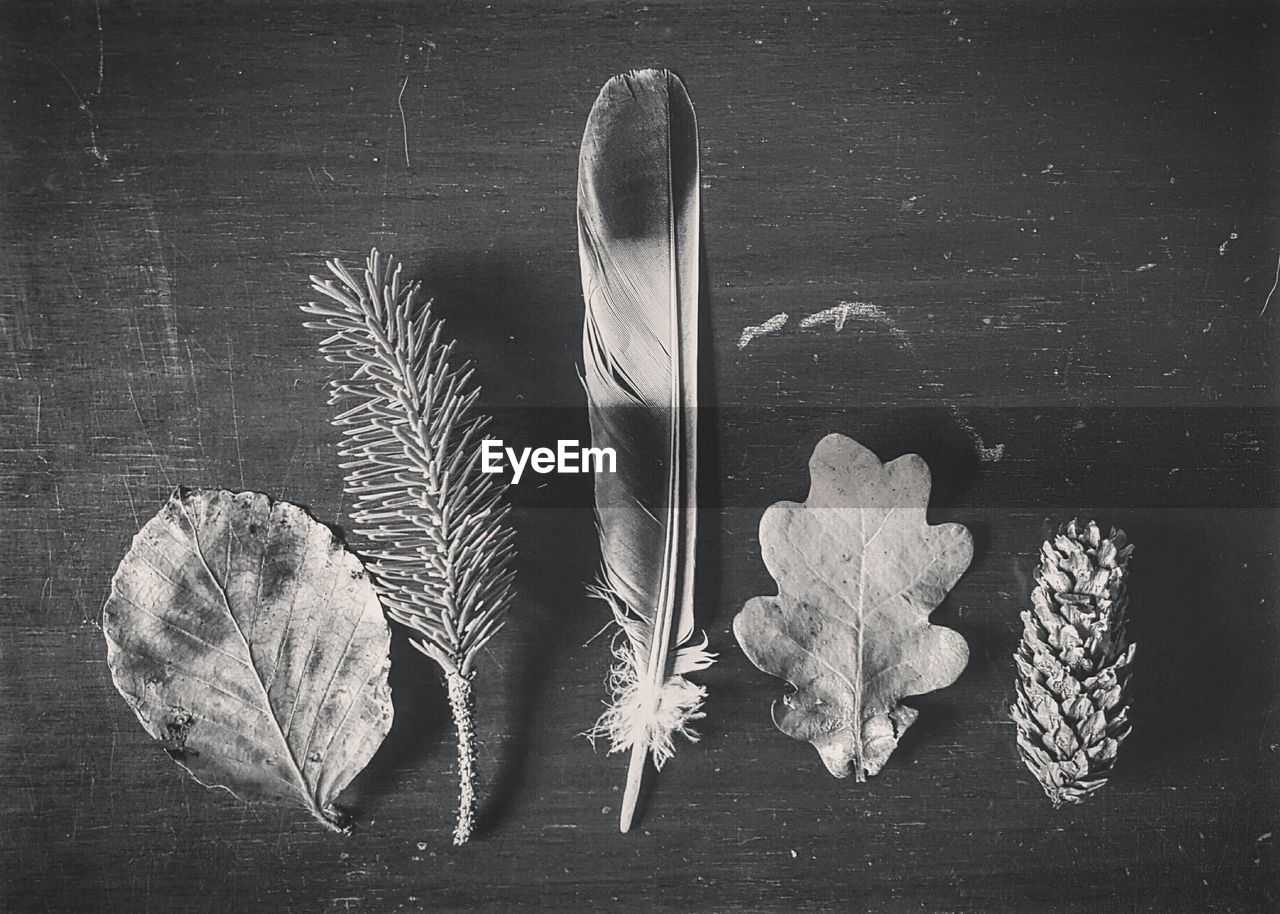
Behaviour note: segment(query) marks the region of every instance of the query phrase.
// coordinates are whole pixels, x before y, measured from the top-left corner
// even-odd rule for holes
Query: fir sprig
[[[326,264],[334,278],[311,277],[312,288],[330,301],[306,304],[302,310],[317,318],[305,326],[330,333],[319,348],[327,360],[348,369],[344,377],[331,381],[330,403],[342,409],[332,422],[342,429],[346,490],[355,500],[350,512],[356,530],[369,544],[363,551],[388,616],[412,630],[411,643],[444,670],[459,743],[460,806],[454,844],[463,844],[472,832],[475,804],[474,669],[479,650],[500,629],[513,596],[513,531],[506,521],[505,484],[497,475],[481,472],[481,451],[489,418],[474,411],[479,392],[470,363],[450,365],[455,343],[442,340],[442,322],[431,317],[431,302],[417,303],[418,283],[401,284],[401,265],[373,250],[369,256],[361,283],[336,259]]]

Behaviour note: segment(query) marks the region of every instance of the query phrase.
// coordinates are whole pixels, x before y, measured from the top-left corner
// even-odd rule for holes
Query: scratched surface
[[[1280,906],[1276,389],[1280,191],[1276,181],[1280,20],[1272,4],[1109,4],[841,3],[365,4],[81,2],[6,2],[0,35],[0,901],[4,910],[487,910],[1256,911]],[[581,315],[573,212],[577,141],[596,90],[612,72],[657,61],[683,73],[700,115],[710,315],[713,530],[702,559],[708,632],[720,653],[702,732],[653,783],[637,833],[615,831],[625,760],[594,753],[579,735],[599,712],[608,657],[601,610],[582,596],[595,556],[587,483],[575,477],[535,479],[517,489],[522,599],[479,682],[486,800],[480,839],[460,852],[449,847],[455,768],[441,687],[430,667],[397,639],[393,680],[398,718],[387,746],[346,796],[362,826],[346,840],[321,831],[301,810],[251,805],[198,786],[152,743],[111,687],[97,615],[130,537],[178,484],[245,486],[304,504],[322,521],[345,523],[316,336],[300,327],[307,276],[330,254],[356,261],[370,244],[404,255],[481,369],[486,401],[508,441],[529,446],[585,432],[576,364]],[[938,617],[967,637],[974,657],[957,685],[917,701],[923,716],[882,774],[866,785],[834,781],[811,749],[774,731],[767,708],[781,686],[746,663],[728,628],[748,597],[773,591],[754,537],[765,504],[805,494],[807,454],[827,431],[850,433],[885,457],[916,450],[934,467],[936,519],[969,524],[978,555]],[[1132,633],[1138,639],[1136,728],[1110,785],[1082,808],[1053,812],[1014,756],[1011,656],[1040,538],[1076,512],[1125,526],[1136,544]]]

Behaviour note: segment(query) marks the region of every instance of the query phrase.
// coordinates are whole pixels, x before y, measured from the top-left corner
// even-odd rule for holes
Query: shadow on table
[[[1116,773],[1129,772],[1140,778],[1145,759],[1172,754],[1206,758],[1224,727],[1238,726],[1244,716],[1275,695],[1275,667],[1265,634],[1249,616],[1257,610],[1257,600],[1239,572],[1240,561],[1225,561],[1235,549],[1231,544],[1213,541],[1213,526],[1197,522],[1196,512],[1184,511],[1172,520],[1166,511],[1124,526],[1136,549],[1132,560],[1128,633],[1138,646],[1133,669],[1133,731],[1120,755]]]
[[[433,316],[445,320],[445,338],[457,340],[459,358],[472,360],[481,390],[480,408],[491,412],[500,403],[499,415],[512,405],[528,411],[551,405],[581,407],[584,403],[579,376],[583,306],[576,255],[570,252],[552,257],[498,249],[487,254],[449,253],[422,259],[413,275],[421,278],[423,294],[433,300]]]
[[[433,764],[436,757],[452,757],[451,723],[449,705],[442,674],[437,664],[422,654],[407,641],[402,627],[393,625],[389,679],[395,716],[391,729],[380,748],[356,781],[358,792],[353,804],[359,821],[380,805],[377,801],[395,792],[403,785],[417,782],[424,768]]]
[[[419,270],[425,292],[434,298],[436,315],[446,320],[446,337],[458,338],[461,357],[473,359],[482,390],[480,408],[494,416],[493,433],[529,445],[546,445],[553,438],[589,438],[580,380],[582,303],[576,258],[569,252],[559,264],[510,251],[497,251],[484,255],[454,254],[431,260]],[[592,513],[591,477],[550,475],[508,490],[518,553],[515,604],[492,649],[502,656],[506,668],[477,686],[478,716],[482,731],[499,723],[487,718],[485,694],[491,681],[505,690],[505,741],[494,741],[499,760],[488,784],[483,785],[476,835],[490,833],[510,814],[526,778],[531,745],[549,679],[575,632],[571,619],[585,603],[585,585],[596,577],[596,538]]]

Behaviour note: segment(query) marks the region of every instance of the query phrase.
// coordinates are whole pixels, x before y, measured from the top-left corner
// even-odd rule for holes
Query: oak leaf
[[[748,658],[764,672],[786,679],[794,689],[773,705],[773,721],[782,732],[815,745],[831,775],[844,778],[852,771],[859,782],[878,772],[918,713],[900,700],[950,685],[964,669],[969,654],[965,640],[955,631],[928,623],[928,617],[967,568],[972,556],[972,538],[962,524],[929,525],[925,518],[930,486],[929,470],[923,459],[911,453],[883,465],[874,453],[847,437],[832,433],[819,442],[809,462],[812,485],[805,503],[777,502],[766,511],[759,526],[763,560],[778,586],[778,595],[752,598],[734,620],[735,635]]]
[[[389,730],[393,714],[388,683],[390,633],[375,593],[359,560],[325,527],[296,506],[257,493],[180,489],[137,535],[114,577],[102,619],[113,681],[147,731],[202,784],[222,787],[240,796],[298,802],[329,828],[340,830],[345,820],[333,801],[369,761]]]

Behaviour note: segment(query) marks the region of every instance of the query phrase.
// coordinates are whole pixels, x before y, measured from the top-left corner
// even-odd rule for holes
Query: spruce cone
[[[1057,809],[1063,803],[1078,803],[1105,783],[1121,743],[1128,734],[1128,672],[1137,645],[1128,645],[1125,633],[1127,563],[1134,546],[1126,544],[1124,532],[1113,528],[1109,537],[1103,538],[1095,522],[1083,527],[1074,520],[1042,546],[1030,611],[1023,611],[1024,635],[1014,658],[1018,669],[1017,700],[1010,710],[1017,727],[1019,753]]]

